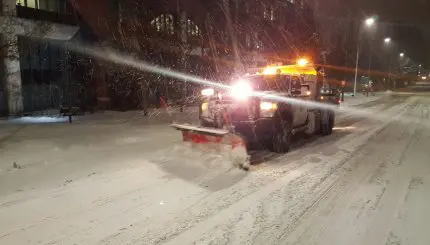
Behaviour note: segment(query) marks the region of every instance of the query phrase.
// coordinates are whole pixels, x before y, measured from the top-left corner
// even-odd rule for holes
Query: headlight
[[[202,95],[205,96],[213,96],[215,93],[214,89],[210,88],[206,88],[208,89],[203,89],[201,92]]]
[[[244,81],[240,81],[235,84],[231,86],[231,88],[230,95],[235,98],[241,100],[247,99],[252,93],[252,89],[248,82]]]
[[[201,107],[202,111],[204,111],[208,110],[208,104],[209,103],[206,102],[202,103]]]
[[[275,110],[277,109],[277,105],[276,103],[268,102],[261,102],[260,104],[260,108],[262,111]]]
[[[261,102],[260,105],[260,116],[263,117],[273,117],[274,114],[278,107],[276,103],[268,102]]]

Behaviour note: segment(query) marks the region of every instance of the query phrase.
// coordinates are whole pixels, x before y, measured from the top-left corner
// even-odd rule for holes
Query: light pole
[[[389,78],[389,83],[391,84],[392,88],[395,88],[395,84],[393,82],[392,84],[391,77],[391,71],[392,67],[391,69],[392,63],[392,56],[390,52],[389,53],[389,75],[388,80]],[[391,39],[390,37],[386,37],[384,40],[384,44],[388,47],[390,46],[389,44],[391,43]]]
[[[356,63],[355,72],[354,85],[353,96],[357,95],[356,94],[357,81],[358,73],[359,55],[360,50],[361,32],[362,28],[361,23],[359,26],[358,37],[356,53]],[[367,28],[371,28],[375,23],[375,21],[376,21],[374,17],[369,17],[371,18],[368,18],[364,21],[365,25]]]
[[[403,52],[398,55],[402,58],[403,58],[405,54]]]

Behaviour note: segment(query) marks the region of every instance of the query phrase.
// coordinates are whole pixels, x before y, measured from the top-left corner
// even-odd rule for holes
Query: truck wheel
[[[283,126],[278,126],[274,131],[272,136],[272,140],[270,149],[274,152],[279,153],[285,153],[289,151],[292,136],[290,124],[285,122]]]
[[[334,125],[334,113],[330,111],[324,111],[321,120],[321,134],[325,136],[328,135],[332,134],[333,129]]]
[[[211,123],[203,119],[200,119],[200,125],[203,127],[213,127],[213,123]]]
[[[221,129],[223,128],[225,124],[223,119],[222,114],[223,113],[219,112],[215,114],[215,119],[214,123],[216,128],[221,128]]]

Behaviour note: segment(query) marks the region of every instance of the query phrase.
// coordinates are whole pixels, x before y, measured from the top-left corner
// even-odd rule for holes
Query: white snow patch
[[[9,121],[13,123],[33,124],[56,123],[68,122],[68,117],[54,117],[40,116],[36,116],[34,117],[23,117],[11,119]]]

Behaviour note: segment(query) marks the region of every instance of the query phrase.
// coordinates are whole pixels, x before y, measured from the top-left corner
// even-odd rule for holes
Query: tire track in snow
[[[230,223],[230,220],[224,220],[228,217],[232,217],[244,211],[244,207],[248,207],[254,205],[254,203],[264,200],[266,201],[265,197],[270,194],[280,190],[283,186],[287,186],[300,177],[302,177],[306,173],[310,173],[315,174],[315,167],[311,164],[307,164],[304,167],[292,172],[286,176],[280,178],[280,179],[262,187],[261,189],[229,207],[228,209],[224,209],[215,216],[213,216],[199,224],[190,230],[172,239],[170,243],[166,244],[188,244],[193,242],[198,237],[205,234],[212,234],[216,228],[216,227],[225,223]],[[377,131],[385,127],[386,124],[363,134],[357,136],[355,140],[362,142],[369,138],[373,134]],[[342,159],[348,157],[349,153],[342,152],[343,156]],[[324,162],[325,164],[329,164],[331,162]],[[306,206],[305,208],[305,214],[306,212]],[[287,224],[291,224],[288,221]]]
[[[325,231],[329,229],[333,232],[336,228],[340,229],[351,226],[357,226],[356,228],[350,227],[350,230],[355,230],[360,227],[355,222],[360,216],[364,209],[375,210],[387,192],[385,187],[381,185],[381,192],[375,195],[374,201],[368,200],[372,203],[367,202],[364,206],[354,211],[345,209],[351,205],[352,200],[357,200],[357,197],[363,196],[367,189],[359,189],[357,192],[357,186],[361,186],[361,184],[371,180],[375,170],[381,167],[385,162],[374,165],[371,159],[377,159],[373,154],[379,154],[384,155],[390,159],[399,159],[407,149],[407,144],[414,136],[414,130],[406,129],[404,131],[410,131],[407,138],[398,143],[397,148],[402,148],[402,150],[398,149],[392,149],[385,147],[386,154],[377,144],[371,148],[372,143],[366,147],[368,153],[362,152],[357,159],[351,157],[350,164],[353,168],[352,172],[345,172],[347,174],[337,181],[336,185],[324,199],[324,200],[313,213],[309,213],[308,217],[304,219],[302,226],[307,227],[296,232],[294,239],[290,237],[286,236],[281,240],[283,244],[294,241],[299,244],[331,244],[336,243],[343,244],[349,242],[349,244],[381,244],[372,240],[364,242],[353,236],[343,235],[339,234],[338,238],[328,236]],[[375,135],[372,139],[378,139],[378,142],[389,142],[396,139],[396,135],[391,133],[389,128],[397,128],[396,122],[392,122],[383,129],[385,135]],[[329,213],[320,214],[324,207],[328,208]],[[350,218],[355,211],[355,220]],[[342,216],[345,212],[349,216]],[[346,239],[342,243],[340,239]],[[374,150],[375,147],[381,150]]]

